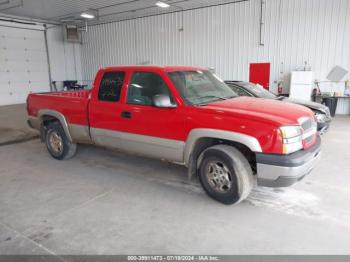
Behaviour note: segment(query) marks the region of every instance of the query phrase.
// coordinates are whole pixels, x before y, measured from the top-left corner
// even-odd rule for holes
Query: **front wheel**
[[[199,179],[204,189],[209,196],[218,201],[225,204],[237,204],[246,198],[250,193],[253,187],[253,173],[250,165],[248,161],[242,153],[234,147],[226,145],[216,145],[205,150],[201,156],[201,162],[199,168]]]
[[[48,150],[52,157],[59,160],[69,159],[75,155],[77,147],[77,145],[70,142],[67,137],[64,130],[59,122],[54,122],[49,124],[46,130],[45,137],[45,142]]]

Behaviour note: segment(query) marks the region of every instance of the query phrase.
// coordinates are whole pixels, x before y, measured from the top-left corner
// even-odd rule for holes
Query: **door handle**
[[[130,112],[124,111],[121,113],[121,117],[123,118],[127,118],[128,119],[132,118],[132,113]]]

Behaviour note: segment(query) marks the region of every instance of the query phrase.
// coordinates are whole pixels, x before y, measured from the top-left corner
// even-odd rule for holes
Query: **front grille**
[[[311,118],[307,118],[307,119],[301,121],[301,126],[304,130],[305,131],[306,131],[312,128],[313,126],[313,122]]]
[[[303,141],[305,145],[310,146],[311,146],[311,144],[314,140],[314,138],[317,132],[317,124],[315,120],[311,118],[305,118],[307,117],[299,119],[299,122],[301,126],[303,129]]]
[[[306,144],[309,144],[313,141],[314,137],[313,135],[312,135],[308,137],[303,140]]]

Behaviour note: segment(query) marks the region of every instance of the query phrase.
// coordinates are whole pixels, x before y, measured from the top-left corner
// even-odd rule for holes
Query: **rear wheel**
[[[252,190],[253,184],[253,173],[250,165],[248,161],[240,151],[233,147],[226,145],[216,145],[205,150],[201,156],[201,163],[199,167],[199,179],[204,189],[209,196],[218,201],[225,204],[231,204],[238,203],[246,198]]]
[[[77,145],[70,142],[67,137],[63,128],[59,122],[54,122],[49,124],[46,130],[45,139],[46,145],[48,150],[52,157],[59,160],[69,159],[75,155],[77,147]]]

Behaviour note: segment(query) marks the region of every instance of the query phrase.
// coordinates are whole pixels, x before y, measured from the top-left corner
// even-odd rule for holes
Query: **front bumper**
[[[258,153],[256,154],[257,170],[257,178],[259,186],[272,187],[287,187],[299,181],[311,172],[314,167],[319,160],[321,156],[321,140],[318,136],[316,143],[312,147],[307,150],[303,150],[289,155],[275,155]]]

